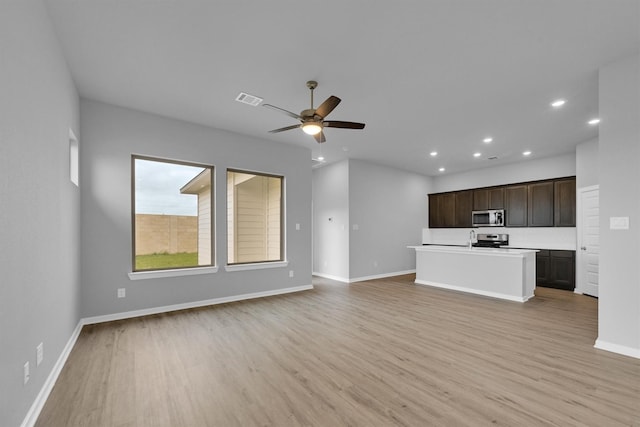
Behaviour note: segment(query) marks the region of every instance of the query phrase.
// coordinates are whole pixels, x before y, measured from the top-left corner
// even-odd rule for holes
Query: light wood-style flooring
[[[264,426],[640,426],[640,360],[592,348],[597,334],[597,299],[565,291],[538,288],[534,299],[522,304],[415,285],[413,274],[349,285],[314,277],[315,290],[298,293],[94,325],[85,326],[37,422],[37,427],[100,426],[134,427]]]

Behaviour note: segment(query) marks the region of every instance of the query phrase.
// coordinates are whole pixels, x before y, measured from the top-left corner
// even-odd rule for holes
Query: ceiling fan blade
[[[331,96],[326,100],[316,109],[315,114],[321,117],[321,118],[325,118],[341,101],[341,99],[335,96]]]
[[[296,124],[298,125],[293,125],[281,128],[275,129],[268,132],[270,133],[276,133],[294,129],[301,127],[301,124]]]
[[[324,131],[323,133],[322,131],[315,135],[314,136],[314,137],[318,143],[323,143],[327,140],[325,138]]]
[[[327,127],[339,128],[352,129],[363,129],[366,125],[363,123],[350,122],[342,121],[324,121],[324,126]]]
[[[273,105],[269,104],[263,104],[263,106],[274,110],[282,112],[289,116],[297,119],[302,120],[302,117],[299,115],[289,111]]]

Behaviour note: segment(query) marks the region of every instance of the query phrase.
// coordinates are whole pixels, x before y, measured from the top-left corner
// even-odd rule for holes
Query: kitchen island
[[[537,250],[492,248],[477,248],[430,245],[408,247],[416,251],[416,278],[415,283],[430,286],[466,292],[513,301],[524,302],[533,297],[536,280],[536,263],[535,256]]]

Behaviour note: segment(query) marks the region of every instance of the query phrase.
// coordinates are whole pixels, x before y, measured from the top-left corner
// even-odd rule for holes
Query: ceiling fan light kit
[[[311,135],[316,135],[322,131],[322,125],[315,122],[307,122],[302,125],[302,129],[306,134]]]
[[[300,128],[307,134],[313,136],[319,144],[326,141],[323,130],[324,127],[328,127],[348,129],[363,129],[366,125],[362,123],[339,121],[324,121],[325,117],[332,112],[341,101],[337,96],[330,96],[316,109],[313,108],[313,92],[318,84],[316,81],[308,81],[306,84],[311,92],[311,108],[303,110],[300,115],[270,104],[263,104],[264,106],[281,112],[293,118],[297,119],[302,123],[268,131],[271,133],[277,133],[288,130]]]

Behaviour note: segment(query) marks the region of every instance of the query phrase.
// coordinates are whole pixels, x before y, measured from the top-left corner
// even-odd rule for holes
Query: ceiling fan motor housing
[[[310,120],[308,119],[315,120],[320,119],[320,117],[317,117],[315,113],[317,111],[314,109],[306,109],[301,112],[300,115],[304,120]]]

